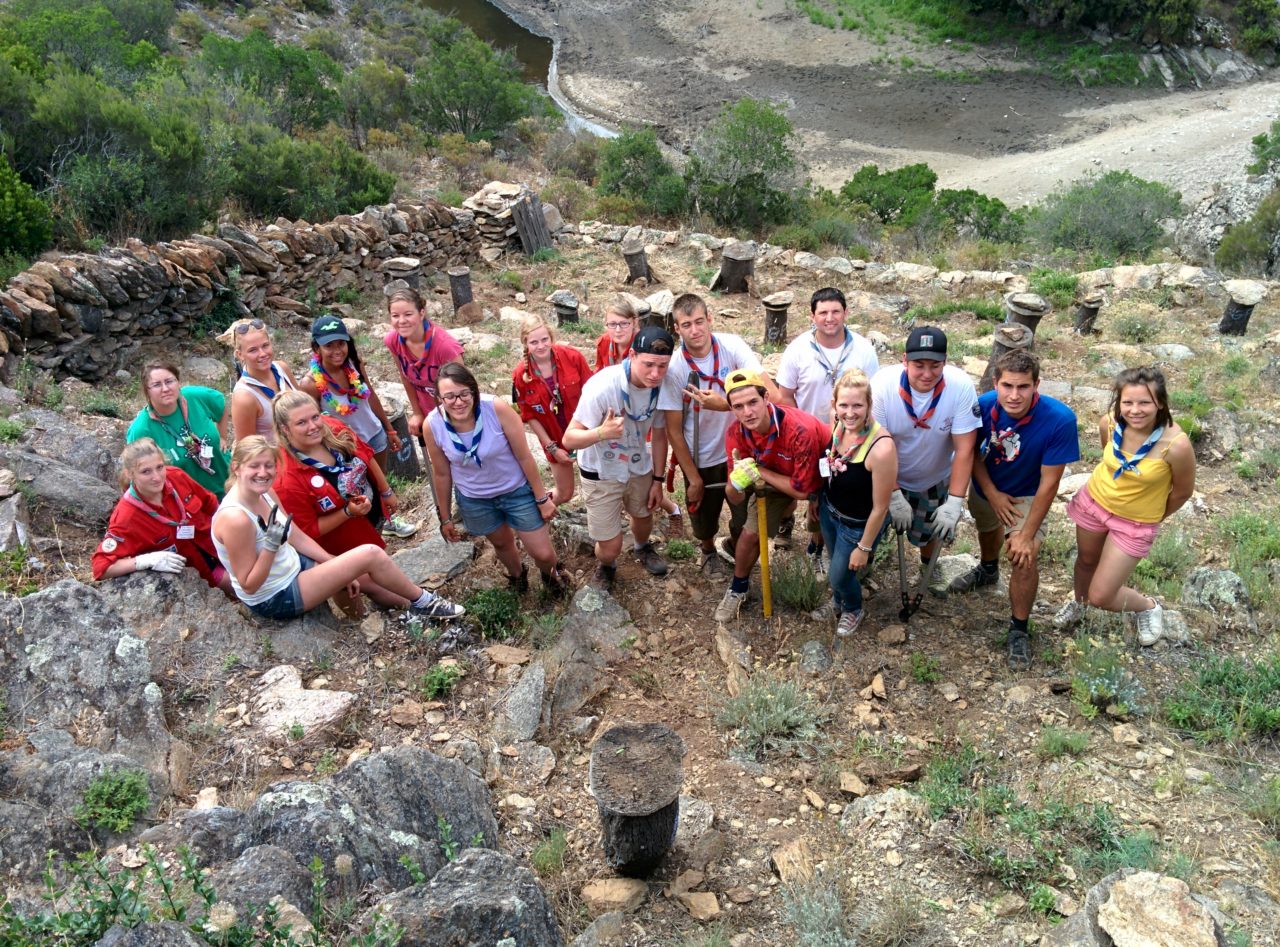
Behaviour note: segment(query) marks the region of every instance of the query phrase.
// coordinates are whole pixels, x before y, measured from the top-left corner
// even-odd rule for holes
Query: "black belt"
[[[868,519],[858,519],[846,516],[836,509],[832,504],[829,499],[824,500],[828,511],[840,524],[855,528],[865,528]]]
[[[579,472],[583,480],[599,481],[600,477],[598,473],[579,466]]]

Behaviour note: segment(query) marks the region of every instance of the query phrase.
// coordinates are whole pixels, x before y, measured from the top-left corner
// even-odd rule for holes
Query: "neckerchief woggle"
[[[846,360],[851,353],[854,340],[853,332],[846,325],[844,339],[840,353],[833,367],[827,359],[825,349],[816,342],[816,329],[814,335],[810,340],[810,344],[825,372],[825,378],[828,384],[834,385],[840,376],[841,370]]]
[[[991,422],[991,432],[979,448],[980,456],[987,457],[993,447],[1000,452],[994,459],[995,464],[1004,462],[1002,444],[1021,427],[1031,422],[1039,400],[1039,395],[1036,391],[1027,413],[1020,419],[1014,420],[1001,408],[998,401],[992,406],[990,414]]]
[[[452,445],[461,454],[461,463],[464,467],[468,462],[474,461],[477,468],[482,468],[482,463],[478,455],[483,433],[483,416],[482,411],[477,411],[470,446],[463,444],[460,434],[448,419],[443,407],[440,408],[441,416]]]
[[[625,417],[636,423],[637,427],[652,416],[656,407],[659,393],[658,388],[649,388],[650,398],[647,410],[642,414],[632,415],[631,410],[631,402],[629,394],[630,380],[630,359],[628,358],[622,361],[623,377],[620,389],[624,407],[623,412]]]
[[[534,375],[542,381],[548,392],[553,413],[564,428],[563,407],[563,399],[558,378],[558,366],[556,360],[554,348],[551,349],[550,356],[552,368],[549,376],[543,376],[531,354],[528,358],[528,364]]]
[[[771,454],[775,443],[779,435],[778,410],[773,404],[769,402],[770,428],[766,435],[763,447],[756,447],[756,433],[740,423],[740,429],[745,443],[753,458],[759,463],[765,463],[765,457]]]
[[[907,373],[904,369],[900,377],[899,392],[906,411],[916,428],[930,429],[928,422],[935,412],[945,389],[945,378],[941,376],[933,391],[932,398],[923,416],[917,417],[914,407],[912,394],[908,381]]]
[[[691,372],[697,376],[698,382],[698,387],[701,387],[701,382],[705,381],[709,390],[714,386],[719,386],[723,392],[725,386],[723,381],[720,377],[720,350],[714,333],[711,338],[711,353],[713,357],[713,366],[711,376],[703,373],[690,353],[682,345],[681,350],[685,361]],[[687,395],[683,398],[686,403],[692,399]],[[695,411],[700,410],[700,403],[695,406]]]
[[[1123,434],[1126,424],[1122,422],[1117,422],[1113,429],[1112,442],[1112,448],[1116,458],[1120,461],[1120,465],[1112,476],[1113,480],[1118,479],[1124,472],[1131,472],[1135,475],[1142,476],[1137,466],[1153,448],[1163,435],[1164,426],[1157,427],[1129,459],[1122,450]]]
[[[131,482],[123,497],[125,501],[141,510],[151,517],[170,527],[177,527],[187,524],[190,519],[188,512],[183,504],[176,488],[166,480],[165,486],[169,489],[178,507],[182,512],[182,519],[177,521],[173,520],[156,512],[152,506],[139,497]],[[161,503],[163,507],[164,494],[162,489]]]
[[[188,409],[185,398],[179,395],[178,403],[183,419],[183,425],[177,433],[158,415],[149,403],[147,408],[149,416],[163,427],[170,436],[174,437],[176,446],[182,447],[189,458],[195,460],[198,466],[206,473],[212,473],[213,469],[211,459],[204,457],[202,453],[204,447],[211,443],[208,439],[194,433],[190,427]]]

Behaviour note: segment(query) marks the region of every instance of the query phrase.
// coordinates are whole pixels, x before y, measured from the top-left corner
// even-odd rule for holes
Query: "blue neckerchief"
[[[630,359],[628,358],[622,361],[623,379],[621,387],[621,395],[623,400],[625,417],[639,425],[648,420],[653,414],[657,404],[659,393],[658,388],[651,388],[649,406],[643,414],[632,415],[631,410],[631,403],[629,395],[630,379]]]
[[[1132,458],[1126,457],[1121,448],[1123,440],[1123,433],[1126,426],[1123,422],[1117,422],[1113,430],[1112,441],[1112,448],[1116,458],[1120,461],[1120,465],[1113,475],[1113,480],[1118,479],[1124,472],[1131,472],[1136,475],[1141,476],[1138,465],[1152,449],[1161,438],[1164,430],[1163,426],[1156,428],[1135,452]]]
[[[824,348],[816,342],[816,329],[814,336],[810,339],[810,344],[824,370],[827,383],[834,385],[840,376],[843,365],[851,353],[854,340],[853,332],[846,325],[844,341],[839,355],[834,366],[828,362]]]
[[[339,452],[330,449],[335,462],[331,465],[323,463],[294,450],[295,456],[305,465],[339,477],[352,469],[352,465],[344,460]]]
[[[478,455],[483,433],[483,419],[482,412],[477,411],[470,446],[464,445],[459,432],[453,426],[448,419],[442,406],[440,410],[442,419],[453,447],[461,454],[461,463],[464,467],[469,461],[473,461],[478,468],[482,468],[482,463]]]
[[[273,378],[276,384],[275,392],[265,384],[253,378],[242,368],[241,378],[251,385],[260,389],[269,399],[274,397],[279,393],[284,391],[282,377],[273,360],[270,366]]]

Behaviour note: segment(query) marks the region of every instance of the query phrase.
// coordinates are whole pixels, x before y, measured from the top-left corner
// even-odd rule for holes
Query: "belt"
[[[841,524],[854,528],[865,528],[868,519],[858,519],[846,516],[840,512],[833,506],[829,500],[824,500],[828,512]]]
[[[599,481],[600,477],[598,473],[594,471],[592,471],[580,466],[578,471],[583,479],[593,481]]]

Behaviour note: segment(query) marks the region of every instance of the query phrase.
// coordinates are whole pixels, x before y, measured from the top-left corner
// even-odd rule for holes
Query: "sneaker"
[[[564,597],[570,590],[569,581],[557,565],[550,572],[540,573],[543,588],[548,598],[557,599]]]
[[[414,616],[432,619],[446,619],[462,617],[465,613],[465,608],[433,593],[428,592],[428,601],[420,607],[411,605],[409,610]]]
[[[598,563],[591,583],[595,588],[609,592],[613,592],[616,582],[616,566],[610,566]]]
[[[1071,599],[1059,609],[1054,618],[1054,624],[1060,630],[1066,632],[1073,631],[1075,627],[1083,617],[1085,605],[1082,601]]]
[[[747,592],[734,592],[731,586],[726,592],[715,610],[714,617],[715,621],[722,624],[730,622],[737,618],[741,608],[747,597]]]
[[[633,551],[636,558],[651,575],[660,576],[667,574],[668,570],[668,563],[655,549],[651,541]]]
[[[388,535],[400,538],[407,538],[413,536],[420,529],[420,524],[406,522],[398,516],[391,516],[384,521],[381,527],[381,531],[384,535]]]
[[[980,587],[998,584],[999,575],[998,570],[989,572],[978,564],[968,571],[952,579],[947,588],[948,593],[966,593]]]
[[[1160,640],[1164,632],[1163,609],[1157,602],[1152,608],[1136,613],[1139,644],[1144,647],[1150,647]]]
[[[840,618],[840,614],[835,605],[833,599],[828,599],[817,607],[809,612],[810,619],[819,622],[829,622],[836,621]]]
[[[775,543],[779,549],[785,551],[791,549],[795,520],[794,516],[788,516],[783,519],[780,524],[775,539]]]
[[[837,624],[836,635],[842,638],[848,637],[854,634],[860,625],[863,618],[863,611],[860,609],[856,611],[842,613]]]
[[[818,547],[812,551],[806,553],[809,562],[816,578],[824,580],[827,576],[827,566],[824,557],[824,551],[822,547]]]
[[[731,536],[721,536],[716,539],[714,545],[716,553],[721,560],[731,565],[735,564],[736,560],[736,545]]]
[[[1016,671],[1026,671],[1031,665],[1030,643],[1028,634],[1011,626],[1007,633],[1007,662],[1010,669]]]
[[[509,589],[519,595],[523,595],[529,591],[530,586],[529,582],[527,565],[522,565],[519,575],[506,577]]]
[[[712,579],[720,579],[732,576],[732,570],[715,551],[709,552],[701,552],[700,570],[705,577]]]

